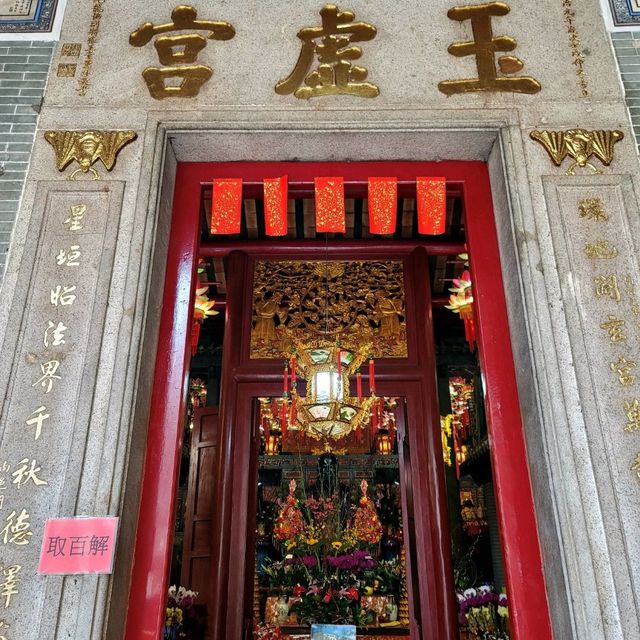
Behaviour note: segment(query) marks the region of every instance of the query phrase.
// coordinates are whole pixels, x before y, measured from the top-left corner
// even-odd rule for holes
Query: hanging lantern
[[[418,220],[418,233],[428,235],[439,235],[445,233],[446,227],[446,179],[440,177],[434,178],[418,177],[416,180],[416,197]]]
[[[319,233],[345,233],[346,220],[344,194],[344,182],[342,177],[315,177],[315,196],[316,230]]]
[[[265,440],[265,451],[266,455],[273,456],[280,454],[281,438],[276,435],[270,434]]]
[[[475,328],[473,306],[472,286],[469,271],[465,270],[459,278],[453,279],[453,287],[448,290],[453,293],[449,299],[449,304],[444,307],[459,315],[464,322],[465,334],[465,338],[469,345],[470,350],[473,351],[475,347]]]
[[[371,350],[371,344],[366,344],[355,352],[339,345],[322,341],[311,344],[296,342],[295,349],[289,349],[290,360],[284,371],[285,379],[289,378],[288,372],[293,366],[292,361],[295,356],[296,375],[300,375],[306,382],[306,395],[302,397],[297,395],[297,387],[284,382],[283,402],[289,409],[283,416],[288,414],[289,418],[287,428],[293,431],[301,431],[312,438],[319,440],[338,440],[366,425],[374,411],[376,398],[373,392],[367,397],[350,397],[350,378],[366,359]]]
[[[213,188],[210,230],[211,234],[239,234],[241,230],[242,179],[225,179],[213,179]]]
[[[208,287],[196,288],[196,293],[194,305],[193,320],[191,335],[191,351],[192,355],[196,355],[198,345],[201,323],[208,317],[218,315],[219,312],[214,310],[215,300],[209,300],[207,295]]]
[[[393,448],[393,444],[391,436],[388,432],[380,432],[377,437],[377,443],[378,453],[381,455],[391,455]]]

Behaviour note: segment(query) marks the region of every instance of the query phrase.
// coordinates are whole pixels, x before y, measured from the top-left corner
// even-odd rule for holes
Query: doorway
[[[219,569],[210,582],[216,610],[212,615],[211,637],[243,637],[247,630],[247,584],[254,579],[246,557],[255,511],[255,482],[249,470],[255,467],[255,431],[247,427],[256,421],[253,399],[279,394],[280,364],[248,361],[248,351],[253,270],[250,263],[266,248],[257,240],[210,241],[199,232],[212,176],[243,176],[246,199],[257,193],[265,176],[289,174],[293,193],[301,199],[309,195],[314,175],[344,175],[353,199],[363,198],[367,176],[393,174],[408,192],[417,175],[445,175],[449,194],[461,204],[459,215],[464,216],[477,304],[478,350],[485,380],[486,410],[493,441],[492,454],[507,578],[513,611],[514,637],[525,632],[541,612],[530,618],[532,585],[541,585],[539,605],[546,609],[540,559],[508,339],[508,329],[486,170],[482,163],[358,163],[312,165],[279,163],[232,163],[228,165],[179,165],[165,295],[166,318],[162,319],[161,334],[171,338],[158,353],[158,362],[170,363],[158,415],[151,423],[161,441],[180,442],[181,404],[186,397],[190,295],[196,283],[196,256],[226,258],[226,271],[235,275],[227,284],[225,346],[222,358],[221,418],[217,446],[217,482],[211,564]],[[407,414],[427,428],[414,430],[410,472],[422,479],[411,483],[416,544],[413,558],[420,578],[414,586],[414,637],[456,638],[457,617],[454,596],[436,385],[429,272],[433,256],[462,254],[460,243],[403,236],[403,215],[393,240],[326,238],[298,242],[287,239],[272,244],[266,252],[269,260],[301,257],[310,260],[327,251],[331,260],[346,258],[387,259],[394,251],[405,263],[412,285],[407,290],[407,306],[412,308],[414,327],[406,362],[380,364],[380,394],[405,398],[410,407]],[[145,552],[136,550],[135,580],[148,585],[149,572],[167,579],[170,550],[166,532],[172,528],[175,504],[149,503],[154,484],[166,486],[167,476],[160,478],[160,468],[145,470],[138,540],[145,540],[145,510],[161,528],[148,533],[156,542],[154,557],[148,557],[146,575],[141,571]],[[140,623],[150,629],[163,595],[158,588],[155,603],[144,602],[144,610],[131,610],[127,625],[130,632]],[[176,473],[176,453],[168,451],[165,469]],[[293,227],[304,232],[304,205],[301,225],[294,209]],[[523,574],[519,561],[527,556],[527,569]],[[354,234],[358,227],[358,217],[354,211]],[[491,401],[501,399],[499,412]],[[516,548],[522,555],[509,558]],[[364,212],[360,209],[360,236]]]

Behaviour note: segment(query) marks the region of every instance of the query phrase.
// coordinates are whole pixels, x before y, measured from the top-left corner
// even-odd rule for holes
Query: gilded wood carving
[[[399,261],[258,261],[255,266],[253,296],[253,310],[250,357],[281,359],[285,345],[293,338],[307,341],[328,339],[339,341],[345,348],[354,349],[368,341],[374,343],[374,357],[401,358],[407,356],[403,264]]]

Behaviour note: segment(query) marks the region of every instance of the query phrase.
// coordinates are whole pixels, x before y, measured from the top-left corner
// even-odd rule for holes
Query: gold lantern
[[[358,380],[358,394],[354,398],[350,393],[350,379],[372,352],[372,347],[370,343],[362,345],[357,351],[341,348],[339,344],[334,344],[327,341],[311,344],[296,341],[295,346],[289,350],[289,369],[291,377],[291,389],[286,398],[289,404],[287,429],[300,430],[312,438],[319,440],[338,440],[367,424],[371,416],[371,410],[376,398],[374,388],[366,398],[361,396],[361,384]],[[298,396],[296,380],[298,373],[306,382],[306,392],[304,397]]]

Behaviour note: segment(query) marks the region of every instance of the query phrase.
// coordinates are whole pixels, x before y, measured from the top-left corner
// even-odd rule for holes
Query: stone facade
[[[0,317],[2,424],[2,459],[14,465],[23,457],[35,458],[48,485],[7,489],[0,522],[4,527],[11,510],[29,509],[33,536],[26,546],[4,543],[3,563],[22,566],[22,583],[3,616],[23,638],[121,638],[141,477],[163,272],[176,161],[289,160],[484,160],[490,168],[504,277],[510,303],[510,324],[555,637],[564,640],[620,640],[640,637],[638,518],[640,507],[640,482],[632,467],[640,447],[640,436],[631,429],[633,400],[640,398],[633,370],[625,377],[619,357],[635,363],[640,357],[640,334],[633,294],[639,282],[638,158],[614,56],[597,0],[512,2],[508,15],[493,18],[493,34],[514,36],[524,68],[512,75],[536,78],[543,90],[531,94],[490,91],[446,95],[438,89],[439,81],[475,77],[474,57],[453,57],[446,47],[470,37],[469,22],[448,19],[452,0],[406,0],[391,6],[356,0],[341,6],[378,29],[375,39],[364,43],[361,62],[380,91],[379,97],[327,96],[303,100],[274,92],[274,85],[292,72],[300,51],[299,28],[318,25],[321,3],[303,0],[294,4],[239,0],[198,6],[199,19],[224,20],[236,27],[232,40],[209,40],[198,61],[214,70],[196,97],[153,99],[141,71],[159,64],[154,44],[132,48],[128,36],[144,22],[167,23],[175,2],[70,0],[52,66],[64,63],[64,44],[82,44],[76,76],[50,75],[2,291]],[[34,571],[45,517],[77,514],[122,516],[118,555],[114,577],[39,578]],[[123,149],[111,173],[96,165],[105,181],[67,183],[43,134],[44,130],[135,130],[138,138]],[[590,130],[621,130],[626,137],[615,145],[614,161],[597,176],[588,167],[566,177],[569,160],[556,168],[542,146],[529,138],[533,130],[568,130],[577,126]],[[56,253],[77,243],[66,221],[77,205],[86,206],[87,225],[81,240],[87,263],[81,270],[55,264]],[[42,343],[49,322],[67,325],[70,339],[55,348]],[[626,341],[612,343],[605,322],[612,315],[625,320]],[[71,286],[78,304],[52,305],[50,291]],[[40,382],[44,363],[61,363],[50,394]],[[32,419],[42,405],[50,416],[36,441]],[[585,245],[608,242],[590,254]]]

